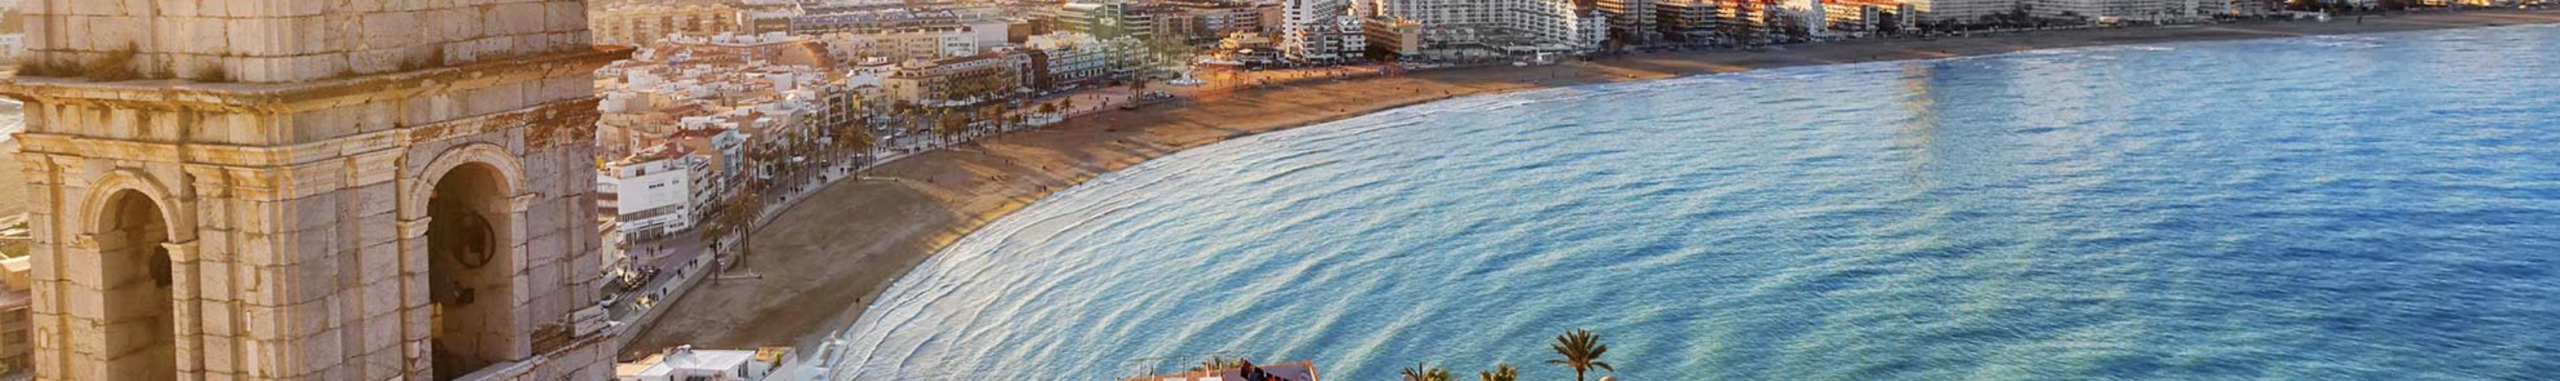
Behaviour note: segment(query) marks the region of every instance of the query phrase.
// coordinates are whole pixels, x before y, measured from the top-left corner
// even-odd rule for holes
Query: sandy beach
[[[816,192],[759,232],[744,269],[762,277],[706,283],[684,299],[626,353],[682,344],[716,348],[811,344],[819,336],[849,326],[895,280],[954,240],[1056,191],[1163,155],[1247,135],[1310,125],[1392,108],[1462,96],[1503,93],[1542,88],[1792,66],[1955,57],[2086,46],[2386,32],[2529,24],[2560,23],[2560,11],[2500,11],[2341,18],[2331,22],[2284,22],[2058,31],[1927,40],[1873,40],[1790,46],[1784,51],[1750,52],[1731,51],[1637,55],[1538,67],[1492,67],[1423,71],[1400,76],[1342,80],[1316,79],[1237,90],[1186,90],[1190,104],[1088,115],[1045,129],[996,136],[953,149],[925,153],[870,170]]]

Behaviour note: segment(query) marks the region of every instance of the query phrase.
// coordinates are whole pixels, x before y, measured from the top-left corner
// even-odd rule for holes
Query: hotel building
[[[1034,81],[1025,81],[1023,75],[1028,74],[1036,76],[1039,70],[1032,65],[1031,54],[1010,50],[970,56],[930,61],[920,60],[909,61],[883,81],[888,96],[891,100],[906,104],[930,107],[950,107],[978,105],[1017,96],[1016,90]]]
[[[1611,39],[1627,44],[1643,44],[1658,41],[1662,38],[1658,22],[1656,2],[1662,0],[1597,0],[1594,4],[1599,12],[1607,16]]]
[[[2019,0],[1909,0],[1908,3],[1918,15],[1915,21],[1921,24],[1968,24],[1981,22],[1983,17],[2017,10],[2020,5]]]
[[[1698,43],[1717,40],[1718,34],[1717,25],[1721,22],[1717,2],[1713,0],[1656,0],[1656,24],[1664,38],[1676,42]]]
[[[1913,22],[1911,5],[1902,0],[1823,0],[1822,4],[1825,20],[1831,30],[1868,32],[1883,29],[1886,23],[1895,23],[1902,27],[1908,27]]]
[[[1286,0],[1283,4],[1284,18],[1278,47],[1288,61],[1301,64],[1334,64],[1358,59],[1367,50],[1361,17],[1352,16],[1351,2],[1343,0]]]
[[[1365,12],[1364,28],[1369,36],[1369,51],[1395,56],[1414,56],[1436,60],[1464,60],[1540,54],[1589,52],[1600,48],[1608,33],[1607,18],[1590,5],[1568,0],[1363,0],[1354,4],[1355,14]],[[1413,36],[1404,35],[1405,26],[1412,26]]]
[[[2023,0],[2023,7],[2033,17],[2044,19],[2092,21],[2102,20],[2143,21],[2170,21],[2192,19],[2198,17],[2199,2],[2195,0]]]
[[[699,214],[696,194],[707,192],[707,183],[696,179],[709,177],[711,168],[708,160],[693,155],[682,145],[668,144],[646,150],[612,163],[611,175],[599,178],[599,197],[611,202],[619,223],[619,232],[631,240],[645,240],[668,236],[690,230]]]

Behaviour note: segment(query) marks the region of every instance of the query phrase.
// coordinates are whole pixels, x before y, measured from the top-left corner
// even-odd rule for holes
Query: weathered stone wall
[[[88,62],[131,46],[140,56],[135,70],[191,77],[208,65],[221,65],[233,80],[263,83],[294,82],[478,62],[491,57],[517,57],[588,48],[587,11],[583,0],[28,0],[22,5],[31,59]]]
[[[600,338],[538,334],[564,330],[575,311],[592,306],[600,276],[593,197],[591,71],[628,53],[587,47],[582,0],[30,0],[30,20],[45,25],[36,49],[58,54],[96,55],[135,40],[146,65],[180,65],[189,59],[214,58],[252,84],[153,80],[99,83],[75,78],[0,78],[0,94],[26,101],[28,130],[19,141],[33,211],[34,369],[41,380],[132,379],[107,364],[125,355],[106,350],[110,313],[99,252],[123,247],[95,227],[104,199],[127,189],[142,193],[164,212],[175,281],[167,307],[175,321],[176,380],[433,380],[427,210],[436,182],[462,166],[496,169],[503,194],[485,208],[498,216],[504,285],[479,299],[506,307],[489,342],[503,357],[471,378],[493,380],[609,379],[610,353]],[[402,65],[415,57],[445,57],[441,63]]]

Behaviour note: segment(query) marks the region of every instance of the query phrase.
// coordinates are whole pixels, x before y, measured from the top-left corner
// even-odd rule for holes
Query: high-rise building
[[[1277,45],[1287,60],[1303,64],[1332,64],[1358,59],[1366,49],[1366,38],[1363,33],[1363,17],[1355,17],[1352,2],[1341,0],[1287,0],[1283,4],[1284,17],[1281,27],[1281,40]]]
[[[2020,7],[2020,0],[1907,0],[1917,15],[1913,20],[1921,24],[1969,24],[1982,22],[1984,17],[2015,11]]]
[[[1655,4],[1658,0],[1597,0],[1595,4],[1597,10],[1608,18],[1611,38],[1627,44],[1642,44],[1655,42],[1661,39],[1661,32],[1657,24],[1658,18],[1654,15],[1658,8]]]
[[[200,2],[233,5],[220,12],[168,2],[83,1],[30,2],[25,10],[33,64],[0,83],[0,94],[25,101],[28,115],[19,156],[35,198],[30,218],[34,378],[41,380],[603,380],[611,377],[611,346],[598,302],[603,262],[593,199],[594,70],[629,55],[629,49],[591,47],[584,0],[434,1],[397,2],[294,0]]]
[[[1672,41],[1697,43],[1711,41],[1717,37],[1718,7],[1716,0],[1657,0],[1656,5],[1657,26],[1665,38]]]
[[[1154,31],[1153,19],[1145,17],[1129,17],[1129,5],[1126,0],[1072,0],[1063,4],[1052,18],[1060,30],[1088,34],[1106,40],[1129,37],[1145,40],[1152,38]]]
[[[1908,4],[1903,0],[1824,0],[1822,4],[1826,21],[1832,30],[1849,31],[1874,31],[1887,26],[1882,24],[1889,21],[1898,22],[1906,17],[1900,9]]]
[[[1538,53],[1567,53],[1592,51],[1600,47],[1608,32],[1607,18],[1590,4],[1572,0],[1356,0],[1354,14],[1367,18],[1363,23],[1371,31],[1370,50],[1380,51],[1382,23],[1411,23],[1418,27],[1419,50],[1423,58],[1440,59],[1483,58]]]
[[[1787,19],[1782,24],[1804,34],[1808,37],[1816,37],[1827,36],[1830,29],[1826,0],[1786,0],[1781,3],[1784,15]]]
[[[2198,18],[2199,3],[2193,0],[2023,0],[2026,9],[2033,18],[2090,21],[2103,20],[2142,21],[2171,21]]]

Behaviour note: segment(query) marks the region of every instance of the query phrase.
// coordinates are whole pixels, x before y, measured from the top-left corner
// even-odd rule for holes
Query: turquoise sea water
[[[1601,333],[1622,379],[1919,380],[2560,380],[2560,27],[2531,26],[2414,33],[2071,49],[1985,57],[1796,68],[1465,98],[1224,143],[1162,158],[1057,194],[969,236],[903,279],[847,333],[855,379],[1101,380],[1186,367],[1211,355],[1319,362],[1327,380],[1395,380],[1398,368],[1429,360],[1470,375],[1503,360],[1524,367],[1526,379],[1570,379],[1571,372],[1544,364],[1552,336],[1575,327]]]

